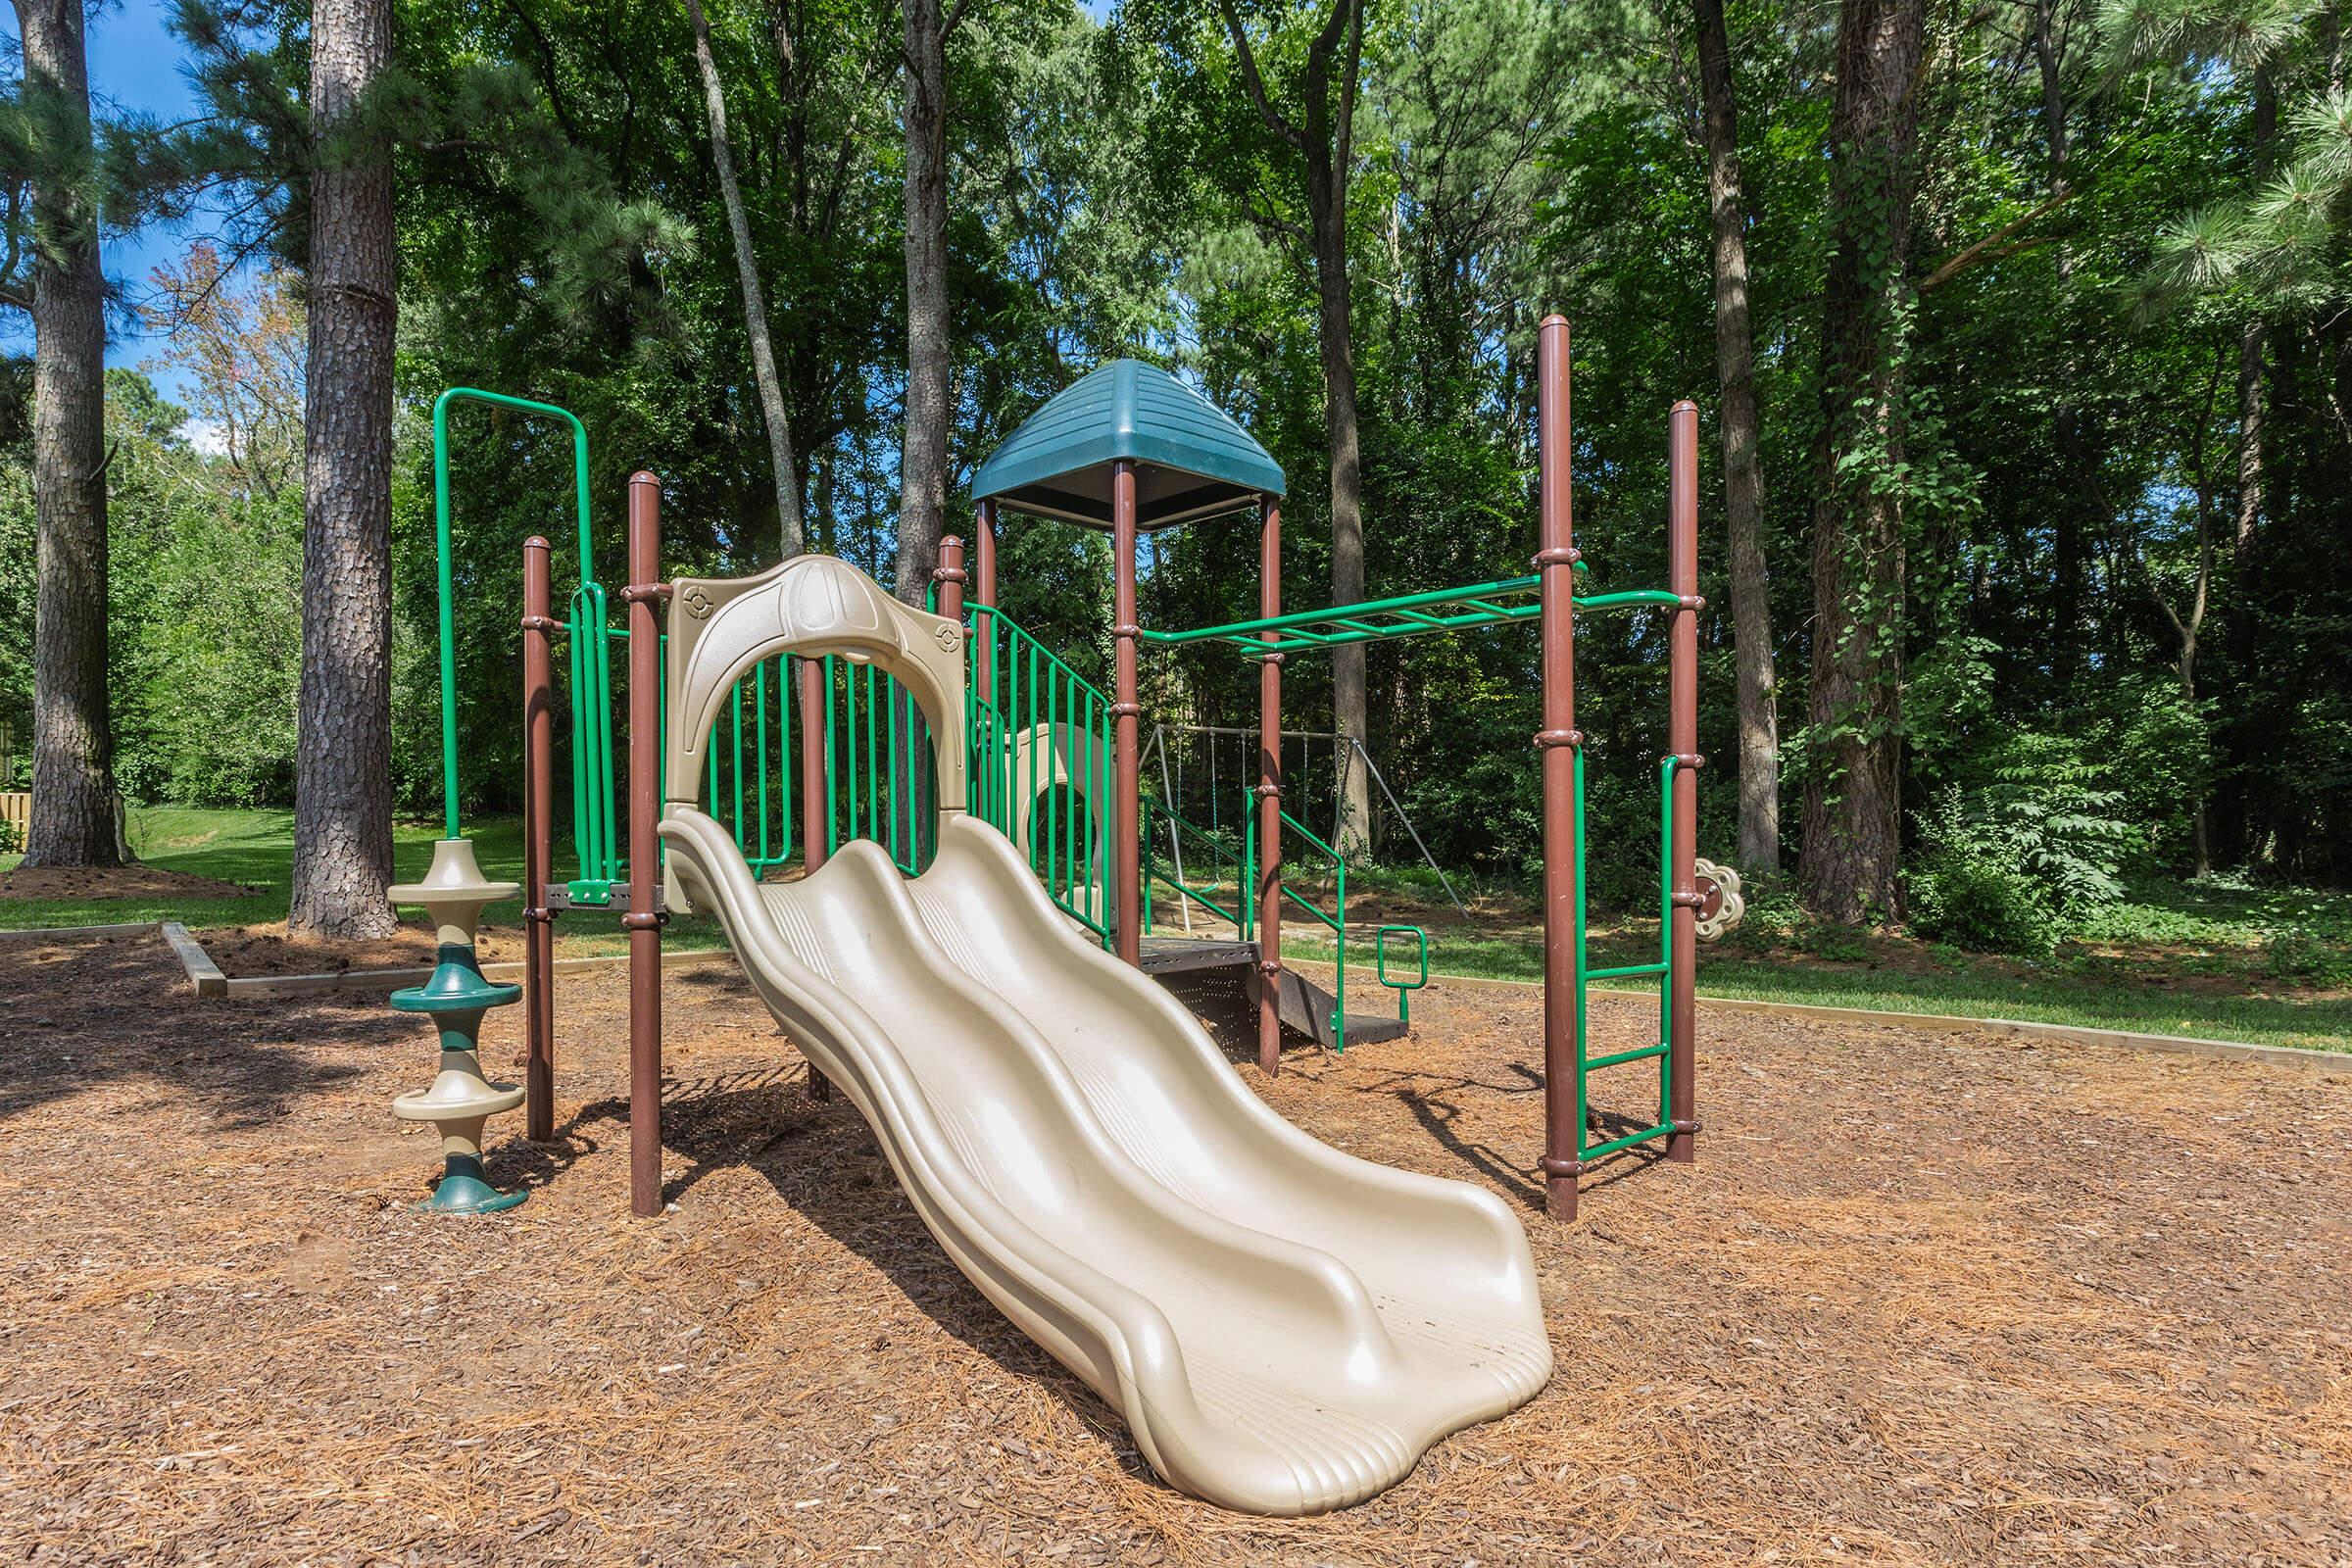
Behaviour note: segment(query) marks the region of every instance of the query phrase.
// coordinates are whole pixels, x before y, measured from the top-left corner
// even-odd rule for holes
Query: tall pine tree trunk
[[[1772,637],[1768,570],[1764,546],[1765,485],[1760,459],[1760,422],[1755,392],[1744,231],[1745,214],[1738,152],[1735,90],[1723,0],[1694,0],[1712,230],[1716,350],[1734,635],[1740,792],[1738,855],[1740,865],[1750,871],[1776,871],[1779,865],[1780,779],[1776,660]]]
[[[1905,566],[1902,512],[1889,480],[1904,452],[1904,362],[1919,78],[1924,36],[1924,0],[1842,0],[1831,137],[1830,213],[1834,246],[1825,294],[1823,339],[1824,430],[1814,519],[1813,565],[1815,596],[1809,712],[1814,759],[1808,771],[1801,870],[1818,912],[1841,923],[1899,913],[1900,735]]]
[[[108,547],[103,409],[103,295],[94,209],[80,178],[88,167],[91,131],[81,0],[18,0],[26,100],[49,99],[70,145],[53,148],[32,174],[31,195],[37,246],[30,300],[35,341],[33,434],[37,528],[32,797],[26,866],[113,865],[121,861],[108,693]]]
[[[733,243],[756,381],[767,431],[778,514],[780,559],[791,559],[807,547],[786,406],[774,357],[752,233],[729,140],[723,92],[710,45],[710,31],[700,0],[687,0],[697,62],[706,103],[717,176]]]
[[[1319,348],[1325,386],[1332,522],[1331,592],[1334,606],[1360,602],[1366,594],[1357,388],[1352,354],[1351,317],[1346,248],[1346,167],[1310,167],[1309,188],[1320,193],[1312,200],[1317,274]],[[1369,743],[1366,647],[1359,644],[1333,649],[1333,684],[1336,726],[1342,734]],[[1352,755],[1342,754],[1340,822],[1334,848],[1352,860],[1370,854],[1370,779]]]
[[[896,592],[905,602],[923,604],[943,528],[947,485],[951,350],[946,270],[946,25],[939,0],[906,0],[904,29],[906,89],[904,188],[907,344]]]
[[[947,281],[946,39],[952,22],[943,16],[939,0],[907,0],[903,38],[906,76],[904,207],[907,339],[907,369],[901,466],[902,497],[896,556],[896,595],[909,605],[924,605],[944,529],[951,391],[951,344]],[[916,766],[920,714],[904,691],[895,687],[892,718],[899,761],[893,796],[894,822],[901,844],[914,845],[928,817],[921,801],[930,783]]]
[[[396,269],[392,174],[387,146],[336,146],[338,130],[390,61],[391,0],[318,0],[312,10],[310,100],[316,165],[311,186],[302,650],[296,768],[296,827],[290,927],[300,935],[377,938],[396,928],[386,892],[391,873],[390,694],[390,515]]]

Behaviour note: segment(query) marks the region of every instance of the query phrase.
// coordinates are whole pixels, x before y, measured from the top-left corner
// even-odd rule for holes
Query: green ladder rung
[[[1583,1071],[1588,1072],[1642,1059],[1664,1056],[1669,1052],[1669,1044],[1661,1042],[1656,1044],[1586,1060],[1582,1064]]]
[[[1665,974],[1669,966],[1663,961],[1630,965],[1586,971],[1579,978],[1586,982],[1596,980]]]
[[[1671,1122],[1662,1122],[1655,1126],[1596,1145],[1580,1149],[1578,1157],[1580,1161],[1592,1159],[1671,1134],[1674,1130]]]

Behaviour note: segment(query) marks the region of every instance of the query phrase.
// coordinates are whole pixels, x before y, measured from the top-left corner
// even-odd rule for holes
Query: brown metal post
[[[539,1143],[552,1139],[553,1043],[553,923],[557,915],[547,901],[552,871],[552,638],[564,628],[552,615],[551,546],[545,537],[532,536],[523,545],[523,687],[525,731],[524,763],[524,869],[525,973],[524,977],[526,1138]]]
[[[936,613],[960,625],[963,615],[967,577],[964,541],[958,536],[947,534],[940,540],[938,562],[933,574],[936,587]],[[968,737],[935,737],[934,746],[967,745]],[[921,824],[916,823],[909,826],[916,842],[920,842]],[[937,806],[968,803],[936,803]]]
[[[1137,539],[1137,494],[1134,463],[1123,459],[1113,465],[1113,505],[1115,698],[1111,710],[1115,718],[1116,798],[1114,815],[1117,848],[1116,937],[1118,957],[1131,964],[1140,964],[1141,922],[1139,703],[1138,699],[1136,553]]]
[[[1540,548],[1534,560],[1541,576],[1541,665],[1543,729],[1535,739],[1542,752],[1544,958],[1545,1181],[1547,1209],[1561,1220],[1575,1218],[1583,1129],[1579,1109],[1578,1080],[1583,1049],[1577,1006],[1578,830],[1574,798],[1576,750],[1583,741],[1575,726],[1573,634],[1573,534],[1571,509],[1570,329],[1565,318],[1551,314],[1541,322],[1538,351],[1540,479]]]
[[[656,603],[669,591],[661,580],[660,480],[642,469],[629,477],[627,515],[628,583],[620,593],[628,607],[629,642],[628,830],[629,908],[620,921],[628,933],[630,1004],[630,1160],[632,1212],[640,1217],[658,1214],[662,1207],[661,916],[654,911],[659,862],[657,843],[661,685],[663,675]]]
[[[1257,916],[1259,952],[1258,1058],[1261,1069],[1271,1078],[1280,1070],[1280,1031],[1278,992],[1281,963],[1281,654],[1268,654],[1260,662],[1260,752],[1257,795]],[[1260,577],[1259,613],[1262,618],[1280,614],[1281,517],[1278,504],[1261,499]],[[1277,641],[1278,633],[1263,632],[1262,641]]]
[[[820,658],[796,659],[800,712],[801,826],[805,877],[819,869],[827,859],[830,819],[830,803],[824,774],[826,762],[824,721],[829,699]],[[822,1102],[830,1100],[830,1081],[810,1062],[808,1088],[812,1099]]]
[[[973,687],[976,700],[984,705],[993,702],[994,611],[998,604],[996,563],[997,502],[992,499],[979,502],[973,543],[973,597],[984,608],[974,625]]]
[[[938,590],[936,598],[936,612],[943,617],[959,621],[962,614],[967,578],[964,541],[958,536],[949,534],[942,537],[939,547],[938,563],[933,574]]]
[[[1695,926],[1699,900],[1694,871],[1697,811],[1697,770],[1704,762],[1697,753],[1697,613],[1703,603],[1697,595],[1697,409],[1686,399],[1674,405],[1670,417],[1670,489],[1669,588],[1681,601],[1673,612],[1669,645],[1669,745],[1678,762],[1672,777],[1672,899],[1668,995],[1671,1011],[1668,1061],[1672,1130],[1667,1147],[1668,1158],[1689,1163],[1694,1159],[1694,1006]]]

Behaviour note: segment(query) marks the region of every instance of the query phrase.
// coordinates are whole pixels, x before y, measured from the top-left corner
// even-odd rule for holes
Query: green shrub
[[[2265,943],[2266,969],[2276,979],[2328,989],[2352,985],[2352,951],[2304,928],[2288,928],[2271,932]]]
[[[1870,956],[1859,931],[1849,927],[1811,921],[1797,923],[1790,934],[1789,943],[1796,951],[1821,959],[1842,962],[1862,961]]]
[[[2062,930],[2049,883],[1979,846],[1938,844],[1925,853],[1906,876],[1912,924],[1921,934],[1962,949],[2043,958],[2053,952]]]
[[[14,820],[0,820],[0,855],[20,854],[24,849],[24,829]]]
[[[1920,934],[1963,948],[2039,957],[2049,956],[2069,925],[2122,902],[2126,861],[2145,852],[2148,834],[2131,820],[2125,796],[2104,784],[2102,767],[2086,759],[2084,742],[2063,735],[2016,731],[1937,798],[1921,821],[1923,845],[1904,876],[1911,923]]]

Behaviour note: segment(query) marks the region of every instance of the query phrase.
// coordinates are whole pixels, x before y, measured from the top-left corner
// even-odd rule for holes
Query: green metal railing
[[[1344,1052],[1347,956],[1346,923],[1347,866],[1345,859],[1335,849],[1285,810],[1279,812],[1280,822],[1320,855],[1332,870],[1334,885],[1334,908],[1329,912],[1301,894],[1287,880],[1281,884],[1281,897],[1332,931],[1334,938],[1334,997],[1331,1019],[1335,1050]],[[1257,829],[1254,811],[1250,813],[1245,838],[1244,887],[1254,889],[1257,884]]]
[[[972,694],[968,731],[969,810],[1012,839],[1044,883],[1051,897],[1108,948],[1112,940],[1114,743],[1110,701],[1055,654],[994,606],[966,604],[967,688]],[[989,700],[979,700],[977,675],[984,658],[991,672]]]
[[[1162,885],[1174,895],[1180,908],[1195,904],[1213,917],[1231,924],[1239,941],[1251,940],[1255,918],[1243,850],[1226,835],[1200,828],[1175,813],[1161,798],[1146,796],[1141,803],[1142,844],[1141,848],[1143,925],[1148,934],[1155,925],[1154,888]]]
[[[912,875],[926,868],[936,851],[932,736],[921,709],[898,682],[872,665],[827,657],[820,661],[821,684],[826,693],[825,738],[828,854],[845,842],[867,838],[881,844],[899,869]]]

